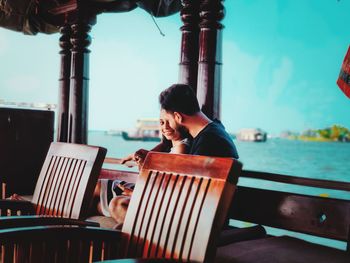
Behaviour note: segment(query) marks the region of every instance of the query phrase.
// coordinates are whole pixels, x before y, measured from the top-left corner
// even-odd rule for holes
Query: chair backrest
[[[231,158],[219,158],[178,154],[154,153],[150,152],[147,156],[134,190],[122,230],[124,234],[125,257],[160,258],[199,262],[210,261],[215,254],[215,243],[226,217],[242,165],[237,161]]]
[[[71,226],[67,225],[58,225],[54,226],[36,226],[16,228],[9,228],[0,230],[0,262],[30,262],[43,263],[48,262],[53,263],[76,262],[94,262],[103,260],[116,258],[120,243],[120,232],[114,230],[91,227],[79,227],[75,225]]]
[[[93,193],[107,150],[105,148],[85,145],[66,143],[52,143],[45,160],[36,185],[33,197],[32,202],[36,207],[36,214],[41,215],[50,215],[54,216],[78,219],[87,216]]]

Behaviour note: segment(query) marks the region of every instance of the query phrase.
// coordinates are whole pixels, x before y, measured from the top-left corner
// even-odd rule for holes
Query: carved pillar
[[[91,38],[88,34],[91,28],[90,23],[76,23],[71,26],[73,35],[71,39],[72,47],[72,52],[70,92],[69,121],[69,134],[68,141],[72,143],[78,143],[85,144],[87,143],[88,121],[88,92],[89,70],[89,55],[90,51],[87,47],[91,44]]]
[[[199,57],[198,74],[197,95],[202,111],[210,118],[220,118],[221,82],[222,52],[222,30],[223,26],[220,22],[224,16],[224,8],[221,0],[201,0],[200,7],[200,18]]]
[[[69,103],[70,82],[71,64],[71,44],[70,40],[71,34],[71,29],[69,25],[62,26],[60,29],[61,36],[59,40],[59,44],[62,50],[59,52],[61,59],[61,66],[59,80],[59,109],[57,133],[57,141],[62,142],[68,142],[68,125]]]
[[[182,33],[181,48],[180,60],[179,67],[179,83],[186,84],[190,85],[196,93],[197,88],[198,60],[198,51],[199,29],[198,25],[199,21],[199,0],[182,0],[183,7],[181,13],[181,18],[184,24],[181,28]]]

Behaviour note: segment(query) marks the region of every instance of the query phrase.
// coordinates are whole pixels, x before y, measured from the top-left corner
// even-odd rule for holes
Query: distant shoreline
[[[320,142],[343,142],[345,143],[350,141],[343,141],[335,139],[332,139],[320,137],[316,137],[300,136],[291,136],[286,139],[295,140],[307,141]]]

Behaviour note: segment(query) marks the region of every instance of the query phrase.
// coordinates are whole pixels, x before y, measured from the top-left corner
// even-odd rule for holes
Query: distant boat
[[[0,99],[0,105],[4,105],[5,107],[26,108],[31,109],[29,108],[36,109],[49,110],[53,110],[57,108],[57,104],[50,103],[36,102],[21,102],[5,101],[4,99]]]
[[[111,129],[105,132],[107,135],[117,136],[121,136],[122,135],[122,131],[121,130]]]
[[[139,119],[137,120],[136,129],[132,132],[121,131],[122,138],[126,140],[141,141],[160,141],[161,139],[160,133],[159,120],[157,119]]]
[[[267,133],[262,130],[258,128],[250,128],[246,129],[241,129],[237,134],[237,139],[241,141],[245,141],[260,142],[265,142],[267,138]]]

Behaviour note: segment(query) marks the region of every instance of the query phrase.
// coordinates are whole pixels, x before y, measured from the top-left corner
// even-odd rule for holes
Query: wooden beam
[[[89,71],[89,55],[90,51],[87,47],[91,44],[91,38],[88,34],[91,28],[90,23],[78,22],[71,26],[73,34],[71,39],[72,47],[71,76],[70,88],[69,123],[69,130],[68,141],[72,143],[78,143],[85,144],[87,143],[88,121],[88,93]]]
[[[59,106],[57,134],[57,141],[62,142],[68,142],[68,124],[69,104],[70,82],[71,60],[71,48],[72,46],[70,41],[71,33],[71,28],[68,24],[60,28],[60,32],[62,36],[60,37],[59,42],[61,49],[59,53],[61,57],[61,66],[59,82]]]
[[[183,0],[183,7],[180,14],[184,25],[181,28],[182,33],[181,46],[181,50],[179,68],[179,83],[183,84],[187,84],[191,86],[196,93],[197,87],[198,65],[198,52],[199,30],[198,24],[199,22],[199,0]]]
[[[200,5],[200,18],[199,55],[198,76],[197,91],[197,95],[201,109],[210,118],[220,118],[221,106],[220,108],[221,100],[221,84],[222,50],[222,36],[221,31],[223,27],[220,22],[224,16],[224,8],[221,0],[201,0]]]

